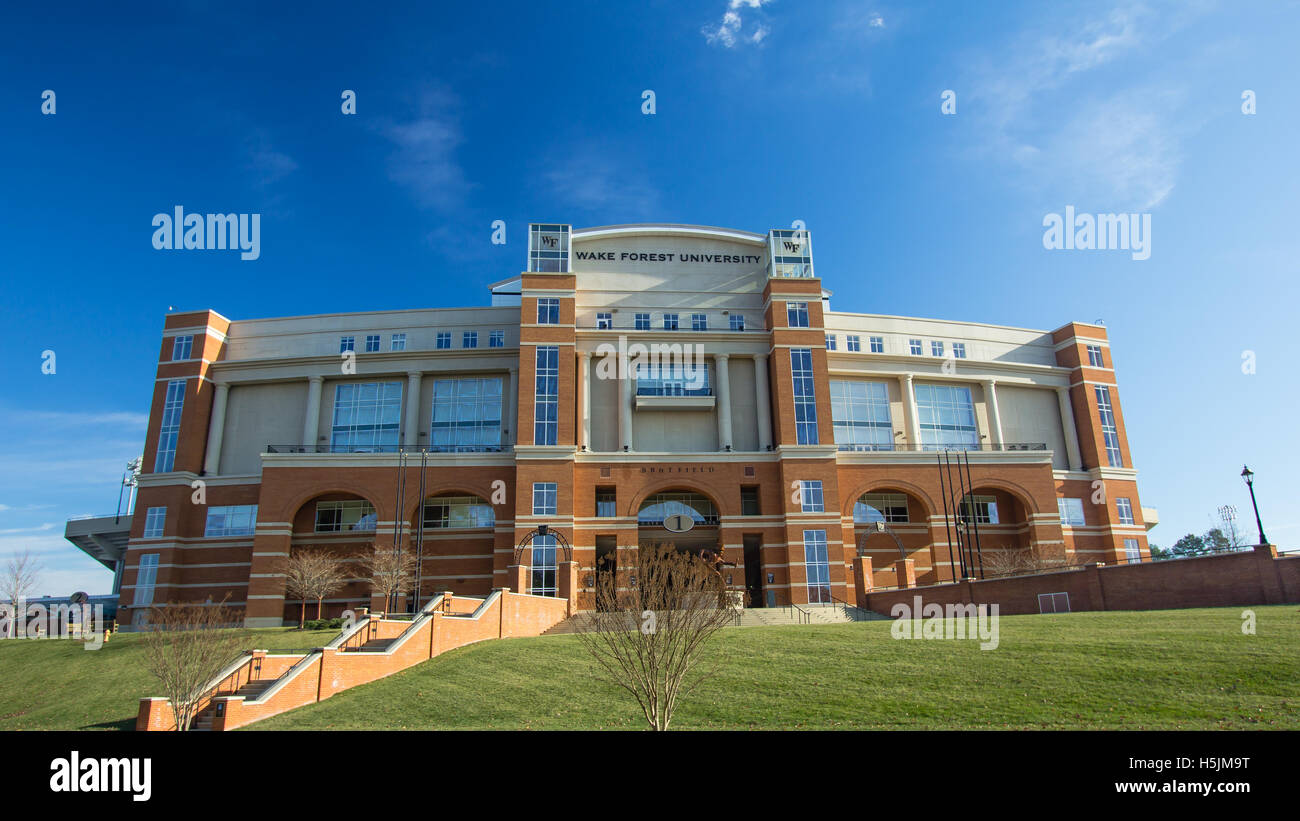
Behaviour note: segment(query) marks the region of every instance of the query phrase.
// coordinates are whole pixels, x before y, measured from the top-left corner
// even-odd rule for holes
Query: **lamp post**
[[[1252,504],[1257,522],[1257,527],[1259,535],[1259,544],[1263,545],[1268,543],[1262,527],[1257,504],[1253,488],[1253,478],[1254,474],[1247,466],[1243,466],[1243,470],[1241,474],[1250,491]]]

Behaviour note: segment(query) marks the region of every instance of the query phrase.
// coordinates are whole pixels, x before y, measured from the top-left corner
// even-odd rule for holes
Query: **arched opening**
[[[963,568],[966,575],[983,578],[1010,574],[1013,567],[1033,562],[1033,547],[1029,513],[1026,504],[1016,495],[1002,488],[983,486],[975,488],[965,495],[955,509],[953,519],[953,549],[955,566]]]
[[[895,566],[897,561],[904,558],[913,559],[917,580],[936,581],[942,557],[935,557],[929,522],[930,511],[925,502],[914,493],[897,486],[887,485],[873,488],[859,495],[853,504],[854,540],[857,554],[871,558],[877,584],[889,587],[898,583]]]
[[[417,610],[432,595],[445,590],[472,595],[487,593],[491,586],[495,540],[495,510],[487,500],[473,493],[459,490],[447,490],[427,496],[411,517],[407,534],[409,547],[417,561],[419,571],[411,605]]]
[[[378,515],[374,503],[357,493],[339,491],[323,493],[305,501],[293,515],[290,555],[282,561],[291,563],[304,552],[325,553],[344,566],[344,579],[337,588],[327,592],[319,603],[321,618],[340,618],[347,611],[370,604],[371,584],[355,560],[375,543]],[[303,616],[305,604],[308,617],[315,617],[318,604],[315,600],[304,602],[303,597],[286,590],[283,615],[284,624],[298,623]]]
[[[717,550],[720,542],[719,517],[717,505],[707,495],[688,489],[671,489],[652,494],[642,501],[638,511],[638,544],[672,544],[680,550],[698,551],[704,549]]]

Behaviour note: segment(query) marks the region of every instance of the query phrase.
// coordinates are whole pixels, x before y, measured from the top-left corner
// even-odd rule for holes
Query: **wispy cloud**
[[[455,110],[458,100],[449,92],[440,88],[423,92],[416,116],[406,121],[385,121],[380,126],[381,133],[394,146],[389,161],[389,178],[410,190],[419,205],[445,211],[454,209],[462,203],[469,187],[454,154],[463,140]]]
[[[570,148],[571,153],[554,164],[542,177],[556,205],[628,218],[652,217],[657,210],[660,197],[658,190],[647,181],[648,174],[604,147],[587,142]]]
[[[259,131],[249,140],[247,167],[252,174],[255,184],[261,187],[266,187],[285,178],[298,168],[298,163],[288,155],[276,150],[271,146],[269,138],[265,132]]]
[[[719,23],[702,26],[701,32],[709,43],[730,49],[742,44],[760,45],[770,33],[770,29],[761,18],[761,10],[764,5],[770,4],[771,0],[730,0]],[[757,12],[760,19],[747,28],[745,20],[751,17],[750,11]]]
[[[93,426],[107,426],[133,428],[143,430],[147,425],[149,416],[145,413],[110,411],[102,412],[88,411],[48,411],[21,409],[0,410],[0,418],[6,418],[25,423],[37,423],[60,428],[81,428]]]

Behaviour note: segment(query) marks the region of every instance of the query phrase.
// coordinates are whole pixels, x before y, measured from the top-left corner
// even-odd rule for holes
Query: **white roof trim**
[[[574,229],[570,235],[573,241],[622,236],[684,236],[731,240],[762,246],[768,241],[766,235],[733,229],[697,225],[648,223],[640,224],[616,225]]]

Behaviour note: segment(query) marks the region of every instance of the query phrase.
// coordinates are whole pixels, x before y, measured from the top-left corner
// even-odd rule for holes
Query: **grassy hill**
[[[733,628],[721,631],[711,649],[718,671],[679,707],[675,728],[878,728],[901,729],[1017,728],[1300,729],[1300,606],[1257,607],[1258,635],[1242,635],[1240,608],[1003,617],[998,650],[980,651],[977,641],[894,641],[887,621],[822,626]],[[402,673],[254,725],[248,729],[641,729],[637,708],[620,690],[591,676],[592,665],[575,636],[491,641],[455,650]],[[100,651],[89,652],[69,641],[0,641],[0,729],[131,729],[139,696],[158,694],[141,665],[140,637],[121,633]],[[334,632],[248,631],[246,645],[274,649],[323,645]]]

